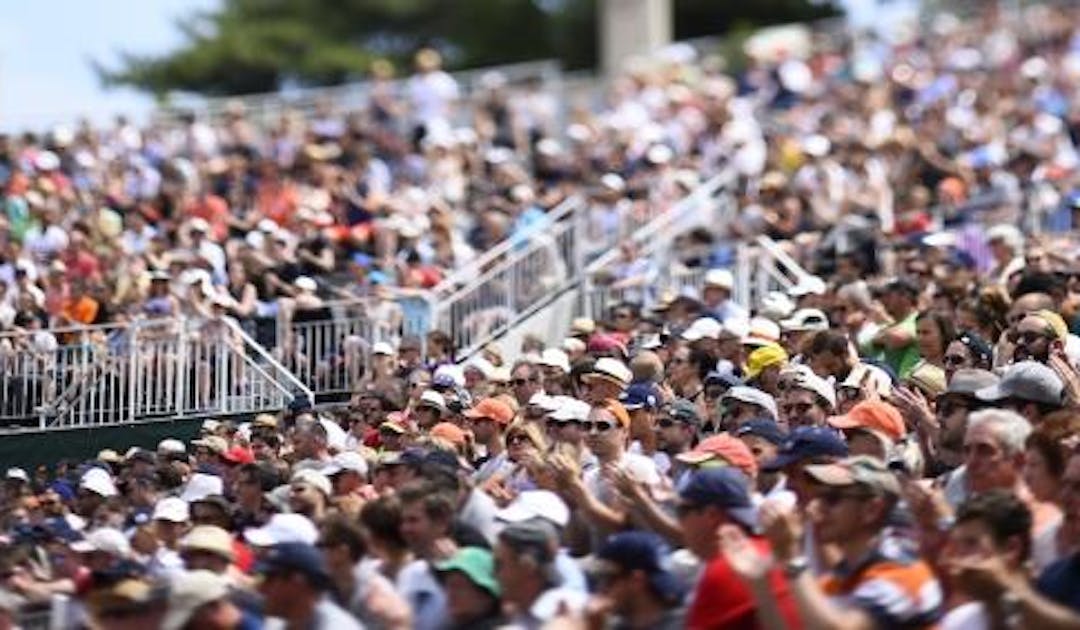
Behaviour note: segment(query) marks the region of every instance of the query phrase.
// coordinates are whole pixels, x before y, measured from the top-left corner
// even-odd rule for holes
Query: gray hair
[[[985,425],[991,426],[1003,449],[1010,456],[1024,452],[1027,439],[1032,432],[1033,428],[1028,420],[1014,411],[1002,409],[985,409],[970,413],[967,430],[971,431],[975,427]]]

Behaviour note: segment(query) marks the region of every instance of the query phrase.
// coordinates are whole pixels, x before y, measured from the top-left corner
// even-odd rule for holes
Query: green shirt
[[[910,335],[911,343],[899,348],[887,348],[879,347],[880,359],[897,373],[900,379],[908,377],[921,358],[915,338],[917,313],[913,311],[909,316],[883,329],[883,332],[899,329]]]

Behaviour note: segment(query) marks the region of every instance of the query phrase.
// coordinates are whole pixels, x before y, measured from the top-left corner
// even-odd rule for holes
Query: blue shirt
[[[1044,570],[1037,580],[1035,585],[1038,592],[1059,604],[1067,607],[1076,612],[1080,612],[1080,552],[1074,553],[1051,564]]]

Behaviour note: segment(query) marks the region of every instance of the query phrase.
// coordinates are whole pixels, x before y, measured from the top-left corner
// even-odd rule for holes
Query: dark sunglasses
[[[531,441],[526,435],[522,434],[515,435],[507,436],[506,441],[507,445],[510,445],[526,443],[531,443]]]
[[[525,385],[529,383],[535,383],[538,379],[532,377],[530,378],[517,378],[510,381],[512,385],[520,387]]]
[[[1024,344],[1032,344],[1042,340],[1049,340],[1053,338],[1048,334],[1034,331],[1027,331],[1021,332],[1017,331],[1011,335],[1011,338],[1014,343],[1021,342]]]
[[[964,365],[968,360],[966,356],[955,354],[946,354],[943,358],[943,364],[947,367],[959,367]]]
[[[582,423],[582,426],[589,432],[605,433],[615,428],[615,424],[607,421],[601,421],[599,422],[588,422]]]

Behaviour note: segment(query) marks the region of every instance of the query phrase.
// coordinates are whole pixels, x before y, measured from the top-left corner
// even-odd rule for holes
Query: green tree
[[[94,66],[105,85],[129,85],[161,96],[173,91],[188,91],[218,96],[276,90],[287,81],[307,85],[329,85],[364,76],[374,58],[386,57],[405,67],[416,48],[435,44],[452,68],[471,67],[544,58],[557,57],[569,68],[593,67],[596,61],[596,0],[223,0],[221,8],[187,17],[177,22],[185,43],[176,50],[158,57],[124,52],[117,67]],[[714,0],[675,0],[677,38],[724,32],[737,23],[765,24],[810,18],[828,13],[801,0],[757,0],[752,3],[733,3]]]

